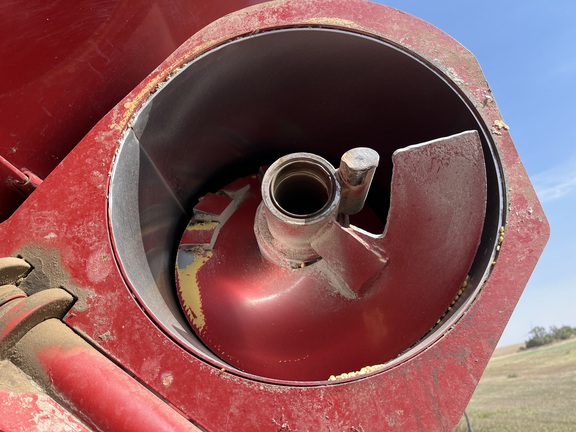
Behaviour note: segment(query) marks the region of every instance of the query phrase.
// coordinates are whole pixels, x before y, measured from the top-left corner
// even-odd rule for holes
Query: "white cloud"
[[[572,158],[568,162],[554,168],[539,173],[532,177],[532,181],[538,195],[539,199],[543,202],[553,201],[564,197],[576,191],[576,158]]]

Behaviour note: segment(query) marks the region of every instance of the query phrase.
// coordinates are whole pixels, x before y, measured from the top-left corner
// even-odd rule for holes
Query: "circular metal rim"
[[[340,197],[340,189],[335,170],[329,162],[323,158],[313,154],[307,153],[296,153],[294,154],[285,156],[277,161],[268,168],[262,181],[262,192],[263,200],[269,211],[279,218],[286,219],[294,223],[312,223],[330,216],[338,205]],[[285,181],[287,177],[278,180],[279,176],[287,169],[296,164],[305,164],[325,175],[325,180],[321,179],[311,171],[309,176],[315,179],[325,187],[327,194],[326,202],[317,210],[308,214],[299,214],[293,213],[285,209],[278,201],[276,197],[277,190],[281,183]]]
[[[396,358],[385,363],[381,369],[362,376],[335,381],[292,381],[272,379],[251,374],[231,367],[228,371],[242,377],[257,381],[275,384],[310,387],[331,385],[360,380],[382,373],[417,355],[438,341],[466,312],[477,298],[493,267],[487,266],[482,274],[475,275],[473,293],[467,297],[459,307],[453,308],[451,312],[444,317],[442,322],[434,327],[410,348]],[[498,227],[504,226],[504,210],[506,206],[507,198],[502,167],[494,141],[484,120],[467,96],[453,79],[430,62],[404,47],[395,44],[377,35],[351,28],[342,29],[326,25],[305,29],[309,30],[338,32],[368,39],[398,51],[418,62],[443,81],[461,100],[475,119],[485,141],[495,168],[496,182],[498,186]],[[183,339],[179,338],[163,324],[149,308],[130,280],[117,249],[114,235],[112,218],[110,218],[110,234],[116,257],[128,286],[151,317],[156,325],[160,327],[169,337],[177,342],[185,349],[209,364],[217,368],[226,364],[209,357],[186,344]],[[191,65],[200,59],[213,53],[231,44],[237,43],[249,38],[264,36],[269,33],[299,31],[299,27],[267,30],[255,35],[250,35],[228,40],[203,53],[180,67],[170,78],[180,75]],[[140,108],[133,116],[130,128],[150,103],[160,92],[160,87]],[[497,234],[492,242],[491,260],[496,258]],[[109,206],[109,213],[112,213],[113,199],[112,200],[113,181],[110,185]],[[113,178],[118,165],[115,159],[112,170]],[[124,134],[119,150],[121,150],[125,142],[126,134]],[[170,83],[166,82],[162,87]]]

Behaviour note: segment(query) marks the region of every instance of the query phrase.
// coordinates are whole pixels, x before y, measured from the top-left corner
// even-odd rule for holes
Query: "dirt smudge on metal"
[[[45,249],[36,245],[27,245],[15,252],[15,255],[23,259],[30,264],[33,268],[19,286],[28,296],[45,289],[58,287],[64,289],[73,295],[77,300],[73,308],[78,311],[85,311],[88,307],[88,299],[96,294],[93,289],[78,286],[73,283],[69,274],[65,271],[61,261],[59,251],[55,249]]]

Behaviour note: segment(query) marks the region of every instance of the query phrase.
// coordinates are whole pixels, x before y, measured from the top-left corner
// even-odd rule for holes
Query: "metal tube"
[[[7,160],[4,157],[0,156],[0,166],[7,176],[11,177],[13,183],[19,183],[23,184],[29,181],[28,177],[20,170],[17,168]]]
[[[27,195],[31,194],[42,182],[42,180],[32,172],[25,168],[19,169],[2,156],[0,156],[0,171],[4,172],[8,182],[11,186]]]
[[[308,153],[294,153],[278,159],[266,172],[262,180],[262,203],[257,212],[255,223],[255,231],[262,254],[271,261],[296,267],[301,267],[320,259],[320,255],[312,246],[313,239],[327,223],[333,220],[340,214],[345,216],[357,213],[363,208],[379,159],[378,153],[370,148],[356,148],[348,151],[342,156],[340,167],[338,171],[326,160],[316,155]]]
[[[268,168],[262,180],[262,202],[258,209],[255,224],[255,231],[262,254],[274,262],[288,264],[294,268],[316,261],[319,257],[310,244],[313,237],[327,222],[336,218],[340,200],[340,187],[334,167],[326,160],[316,155],[308,153],[295,153],[280,158]]]
[[[39,380],[58,401],[69,409],[78,417],[97,430],[130,431],[154,430],[159,431],[200,431],[195,426],[84,341],[60,320],[51,319],[43,322],[32,329],[16,344],[12,361],[24,371]]]
[[[195,426],[85,341],[60,320],[73,304],[74,299],[68,292],[59,288],[42,290],[28,297],[18,288],[12,285],[2,285],[0,291],[0,359],[8,359],[43,387],[56,401],[96,430],[132,431],[149,430],[199,431]],[[12,258],[0,259],[0,281],[13,283],[29,269],[29,265],[21,260]]]

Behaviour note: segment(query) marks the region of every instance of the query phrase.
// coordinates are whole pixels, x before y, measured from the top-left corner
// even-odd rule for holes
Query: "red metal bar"
[[[59,431],[88,432],[91,430],[37,386],[32,379],[19,370],[15,365],[8,361],[0,361],[0,431]]]
[[[89,432],[90,430],[61,406],[48,396],[41,392],[38,393],[30,392],[19,393],[10,391],[6,391],[0,388],[0,430],[5,431],[24,431],[39,430]]]
[[[60,321],[74,302],[73,297],[63,289],[46,289],[27,297],[24,292],[12,285],[2,285],[0,289],[0,300],[3,304],[0,310],[0,360],[8,359],[36,381],[54,398],[53,405],[61,405],[96,430],[127,431],[149,430],[168,431],[199,430],[177,412],[100,353]],[[14,268],[17,262],[4,259],[3,280],[17,275],[19,267]],[[12,404],[10,395],[3,395],[1,391],[7,387],[0,379],[0,402]]]
[[[53,392],[58,401],[86,423],[97,430],[110,431],[200,431],[195,426],[84,341],[59,320],[53,319],[42,322],[26,334],[15,347],[19,358],[28,359],[18,365],[26,372],[41,379]]]
[[[24,183],[28,181],[28,179],[25,174],[8,161],[4,157],[0,156],[0,169],[8,176],[13,178],[13,181],[18,182]]]
[[[42,179],[41,179],[29,170],[25,168],[19,169],[8,161],[4,157],[0,156],[0,168],[6,177],[6,183],[10,186],[22,192],[27,195],[31,193],[42,183]]]

